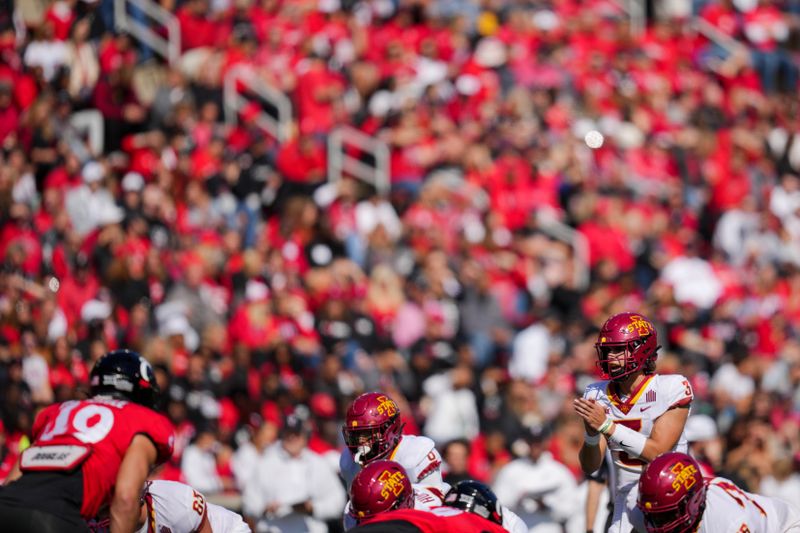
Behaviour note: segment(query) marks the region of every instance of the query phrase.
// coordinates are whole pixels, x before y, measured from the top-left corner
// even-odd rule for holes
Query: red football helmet
[[[659,347],[655,328],[651,321],[641,314],[627,312],[614,315],[604,323],[598,335],[598,339],[595,345],[598,357],[598,366],[603,373],[612,380],[618,380],[641,369],[646,373],[652,373],[655,368],[656,353]],[[609,355],[620,351],[624,352],[624,365],[614,368],[609,365],[609,361],[616,358]]]
[[[350,491],[351,504],[350,515],[358,521],[370,518],[380,513],[398,509],[409,509],[414,507],[414,492],[407,474],[403,467],[396,462],[385,460],[378,460],[372,462],[363,468],[354,478]]]
[[[345,424],[342,429],[345,442],[357,463],[364,464],[386,456],[396,447],[401,437],[403,425],[400,420],[400,412],[396,403],[387,395],[375,391],[363,394],[356,398],[347,410]]]
[[[647,533],[681,533],[693,531],[705,510],[707,486],[703,478],[700,465],[686,453],[669,452],[661,455],[648,464],[639,481],[639,492],[637,505],[644,515]]]

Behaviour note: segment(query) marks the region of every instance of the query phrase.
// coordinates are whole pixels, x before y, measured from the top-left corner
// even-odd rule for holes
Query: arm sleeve
[[[345,505],[346,501],[345,491],[334,471],[318,456],[314,456],[314,463],[312,471],[313,475],[312,480],[312,499],[313,513],[314,517],[323,520],[328,520],[336,518],[342,511]]]
[[[142,429],[138,432],[146,435],[152,441],[156,448],[157,452],[157,464],[161,464],[170,459],[173,453],[174,443],[174,430],[172,424],[167,418],[160,414],[153,412],[151,416],[146,419]]]

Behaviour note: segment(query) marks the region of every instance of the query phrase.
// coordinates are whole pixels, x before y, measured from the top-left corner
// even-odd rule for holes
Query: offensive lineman
[[[383,460],[375,460],[368,464],[356,474],[350,489],[350,501],[345,511],[344,522],[345,530],[349,530],[362,521],[368,520],[381,513],[401,509],[414,509],[428,511],[443,504],[443,500],[435,493],[420,485],[412,486],[407,474],[401,465],[393,461]]]
[[[173,429],[169,421],[155,410],[160,392],[151,365],[137,353],[127,350],[115,350],[101,357],[91,371],[91,399],[49,405],[38,414],[33,425],[33,443],[21,456],[18,464],[9,476],[11,482],[0,490],[0,521],[4,533],[71,533],[88,531],[85,520],[92,519],[108,507],[111,532],[135,530],[140,513],[139,498],[147,476],[153,467],[166,461],[172,453]]]
[[[582,397],[574,400],[575,411],[584,421],[585,431],[584,442],[579,455],[582,470],[588,475],[599,469],[607,446],[611,453],[613,474],[616,481],[613,489],[614,507],[610,533],[628,533],[633,529],[644,532],[642,516],[636,507],[637,483],[645,464],[661,454],[670,450],[687,451],[684,428],[693,398],[693,392],[687,379],[680,375],[660,375],[655,373],[655,362],[659,348],[656,331],[652,323],[643,315],[627,312],[612,316],[602,326],[595,345],[599,368],[608,379],[590,384]]]
[[[443,501],[430,491],[418,485],[413,488],[404,469],[397,462],[378,460],[369,464],[356,475],[350,491],[351,505],[345,519],[345,529],[347,530],[362,522],[368,522],[380,514],[401,509],[412,509],[442,514],[440,510],[443,505],[478,514],[501,525],[507,531],[514,533],[527,533],[528,529],[518,516],[500,504],[492,491],[485,485],[476,481],[466,480],[459,483],[447,493]]]
[[[136,533],[158,533],[168,531],[172,533],[252,533],[250,529],[239,515],[223,507],[207,502],[203,495],[188,485],[177,482],[161,480],[147,481],[140,499],[141,510]],[[94,533],[109,533],[107,521],[102,521],[91,528]]]
[[[469,480],[460,482],[450,491],[445,499],[445,505],[425,511],[414,509],[401,509],[380,513],[367,520],[351,531],[355,533],[445,533],[460,532],[503,533],[519,531],[503,527],[503,509],[490,489],[481,483]],[[524,532],[528,529],[520,522]]]
[[[700,464],[686,453],[665,453],[649,463],[639,481],[638,507],[643,512],[647,533],[800,533],[800,509],[782,500],[745,492],[729,480],[719,477],[705,479]]]

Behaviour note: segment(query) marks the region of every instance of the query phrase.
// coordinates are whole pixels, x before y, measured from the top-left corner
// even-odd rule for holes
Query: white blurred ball
[[[592,130],[587,132],[584,138],[584,140],[588,147],[592,149],[598,149],[603,145],[604,141],[604,136],[598,130]]]

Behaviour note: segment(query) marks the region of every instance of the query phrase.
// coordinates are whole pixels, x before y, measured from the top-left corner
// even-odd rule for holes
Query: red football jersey
[[[466,512],[456,508],[446,507],[437,507],[427,511],[412,509],[405,509],[382,513],[370,520],[361,522],[364,524],[371,524],[380,522],[400,520],[409,522],[426,533],[476,532],[487,533],[508,533],[502,526],[472,513]]]
[[[172,425],[166,417],[141,405],[119,400],[100,398],[94,398],[89,400],[65,402],[48,406],[37,415],[33,428],[33,445],[23,454],[21,465],[22,471],[56,471],[71,470],[82,461],[83,481],[83,497],[81,515],[87,519],[94,518],[103,507],[109,504],[121,462],[135,435],[142,434],[148,437],[157,448],[157,465],[164,462],[172,455],[174,435]]]

